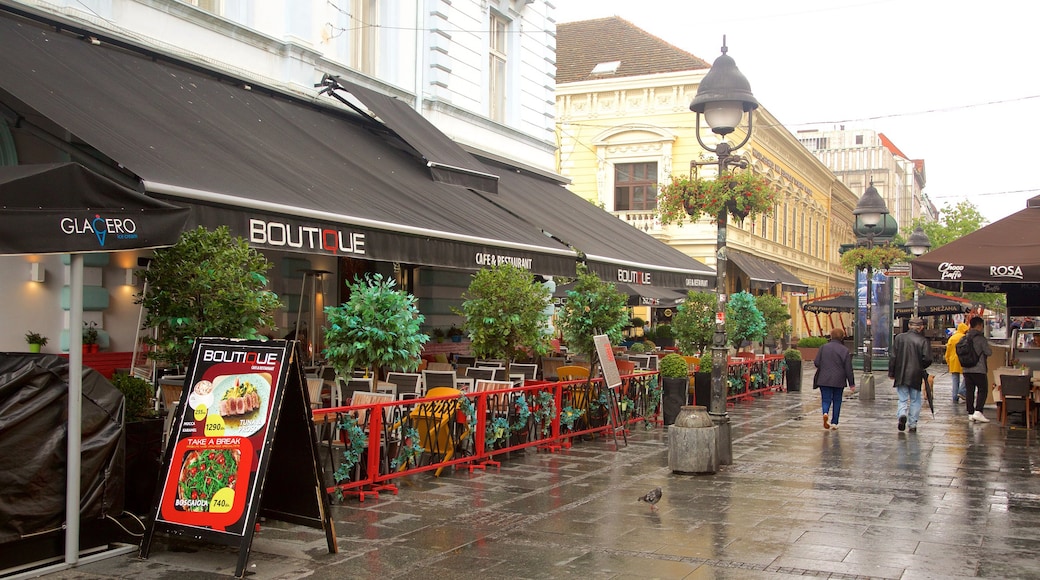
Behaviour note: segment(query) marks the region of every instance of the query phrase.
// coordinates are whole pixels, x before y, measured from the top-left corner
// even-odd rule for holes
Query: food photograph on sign
[[[196,354],[196,363],[189,378],[190,389],[166,476],[160,508],[160,519],[173,523],[203,527],[240,534],[243,518],[256,487],[257,470],[265,451],[265,438],[270,428],[272,408],[279,386],[275,378],[279,376],[285,347],[275,349],[253,344],[201,344]]]

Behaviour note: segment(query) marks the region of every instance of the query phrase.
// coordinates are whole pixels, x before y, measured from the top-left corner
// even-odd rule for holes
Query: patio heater
[[[696,138],[702,148],[715,154],[719,178],[730,167],[746,167],[748,162],[733,152],[749,142],[752,132],[753,112],[758,106],[746,78],[738,69],[733,58],[729,56],[724,35],[720,55],[700,83],[690,107],[696,114]],[[726,407],[728,348],[725,328],[727,259],[726,255],[727,209],[723,208],[717,216],[716,285],[717,299],[712,351],[712,370],[709,414],[718,428],[718,451],[720,464],[732,464],[732,449],[729,420]],[[734,131],[742,120],[744,113],[748,113],[747,130],[739,144],[732,146],[724,138]],[[712,131],[722,139],[713,147],[706,145],[701,137],[700,128],[701,114]],[[710,163],[694,162],[690,165],[705,165]]]
[[[874,239],[878,232],[879,226],[889,213],[888,209],[884,201],[871,181],[853,212],[855,219],[856,232],[865,231],[865,244],[857,240],[857,247],[873,248]],[[875,384],[872,372],[873,337],[872,318],[872,295],[873,291],[872,284],[874,274],[869,264],[866,268],[866,313],[864,341],[863,375],[860,384],[860,401],[873,401],[875,397]]]

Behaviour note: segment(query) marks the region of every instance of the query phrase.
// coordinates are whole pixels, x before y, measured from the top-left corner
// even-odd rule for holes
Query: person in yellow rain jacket
[[[954,404],[964,400],[966,391],[965,386],[962,382],[962,367],[956,354],[955,349],[956,344],[964,337],[967,332],[969,327],[966,323],[960,323],[957,327],[956,331],[947,341],[945,353],[945,358],[952,380],[952,399]]]

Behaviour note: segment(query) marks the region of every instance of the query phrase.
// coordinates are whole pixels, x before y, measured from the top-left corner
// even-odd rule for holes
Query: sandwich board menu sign
[[[257,341],[217,338],[200,338],[195,341],[185,379],[185,384],[165,452],[154,515],[141,544],[141,557],[147,559],[155,532],[240,547],[236,576],[242,577],[259,515],[324,529],[331,554],[336,552],[335,536],[317,443],[311,425],[310,408],[296,341]]]

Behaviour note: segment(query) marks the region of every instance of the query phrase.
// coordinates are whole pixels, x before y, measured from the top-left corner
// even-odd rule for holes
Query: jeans
[[[970,415],[977,411],[981,412],[988,396],[988,381],[986,373],[964,373],[963,377],[967,392],[966,397],[966,401],[967,413]]]
[[[954,403],[958,403],[958,396],[965,396],[966,392],[965,386],[962,382],[962,378],[961,373],[951,372],[952,388],[952,399]]]
[[[920,415],[922,404],[922,394],[921,389],[913,389],[908,386],[897,385],[898,401],[897,416],[907,416],[908,426],[912,428],[916,427]]]
[[[819,389],[821,393],[822,401],[822,412],[829,415],[829,423],[833,425],[838,425],[844,387],[836,387],[820,386]],[[833,413],[830,412],[833,405]]]

